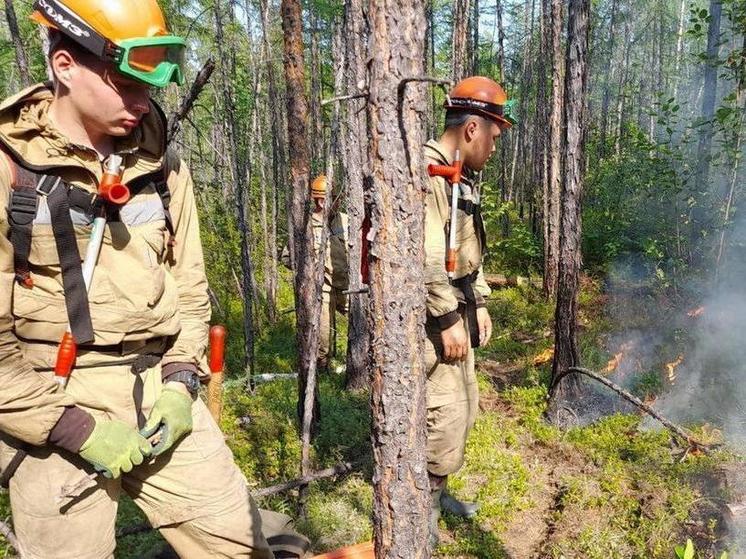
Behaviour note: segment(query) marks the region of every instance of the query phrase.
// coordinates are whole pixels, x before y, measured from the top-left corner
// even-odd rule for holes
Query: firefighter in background
[[[427,372],[427,455],[432,501],[430,524],[431,544],[438,545],[438,524],[441,508],[459,516],[473,516],[477,510],[477,504],[457,500],[447,492],[447,478],[462,468],[466,441],[477,415],[479,394],[474,366],[474,348],[487,344],[492,334],[492,324],[484,301],[491,293],[483,276],[482,263],[486,245],[485,233],[480,211],[480,190],[476,178],[494,152],[498,137],[515,122],[509,111],[512,106],[500,85],[485,77],[470,77],[457,84],[446,98],[445,129],[439,140],[431,140],[423,147],[427,163],[437,165],[452,165],[458,151],[463,167],[455,223],[451,222],[451,184],[440,176],[431,176],[426,200],[425,234],[427,306],[425,364]],[[451,227],[456,227],[456,262],[453,280],[449,280],[445,265]]]
[[[156,0],[35,0],[33,17],[50,34],[47,59],[54,82],[33,86],[0,104],[0,405],[0,468],[9,486],[14,528],[25,558],[112,558],[115,547],[115,521],[120,493],[128,494],[181,557],[272,557],[244,479],[220,431],[197,394],[199,383],[209,375],[204,356],[211,314],[192,181],[185,163],[166,146],[167,122],[161,110],[150,98],[150,89],[183,82],[184,39],[170,34]],[[105,206],[97,191],[102,172],[113,161],[123,169],[122,181],[129,186],[131,199],[119,207]],[[91,234],[92,222],[104,210],[110,215],[89,290],[82,281],[81,261]],[[78,344],[77,361],[64,391],[53,379],[58,342],[68,325]],[[100,473],[80,495],[67,495],[66,489],[95,471]]]
[[[317,360],[317,370],[327,370],[332,352],[332,331],[335,327],[335,313],[347,314],[347,296],[345,292],[348,288],[349,279],[348,268],[348,248],[347,244],[348,216],[339,210],[336,199],[331,205],[327,221],[329,230],[325,253],[324,278],[322,289],[322,303],[320,319],[320,336]],[[311,183],[312,221],[314,248],[316,252],[320,251],[324,222],[324,207],[327,189],[327,178],[323,174],[316,177]],[[281,258],[282,264],[291,269],[289,247],[285,246]]]

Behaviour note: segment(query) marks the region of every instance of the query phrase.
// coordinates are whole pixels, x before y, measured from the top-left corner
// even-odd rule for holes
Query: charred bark
[[[12,0],[5,0],[5,12],[11,38],[12,42],[14,46],[16,63],[19,71],[19,78],[22,88],[28,87],[31,83],[28,61],[19,29],[16,15]]]

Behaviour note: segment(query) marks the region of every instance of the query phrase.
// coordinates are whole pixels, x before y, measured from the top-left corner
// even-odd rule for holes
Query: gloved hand
[[[80,448],[79,455],[94,466],[94,468],[108,478],[117,478],[123,473],[131,471],[133,467],[142,463],[151,453],[151,444],[134,429],[122,421],[116,420],[102,420],[95,423],[93,431]]]
[[[177,382],[165,384],[161,395],[156,401],[145,425],[139,433],[146,438],[150,438],[160,430],[159,439],[152,448],[152,455],[157,456],[165,452],[184,436],[191,432],[193,426],[192,415],[192,398],[182,384]]]

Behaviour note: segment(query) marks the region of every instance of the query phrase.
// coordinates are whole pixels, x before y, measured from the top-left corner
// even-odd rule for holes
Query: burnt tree
[[[464,78],[471,64],[468,46],[469,38],[470,0],[454,0],[452,12],[453,25],[452,30],[452,79],[455,84]]]
[[[367,207],[371,222],[368,259],[370,275],[369,325],[370,329],[372,385],[371,389],[374,499],[373,523],[376,559],[413,559],[429,557],[428,540],[429,488],[426,468],[425,375],[423,360],[425,302],[423,233],[425,172],[420,151],[424,140],[422,122],[426,104],[425,87],[414,79],[423,75],[425,14],[425,2],[420,0],[385,0],[369,4],[368,19],[372,37],[369,58],[368,149],[369,173],[366,182]]]
[[[554,415],[563,402],[571,402],[581,393],[581,384],[578,376],[574,374],[567,375],[558,382],[554,382],[562,372],[578,364],[579,358],[577,344],[577,321],[579,276],[581,264],[581,201],[583,186],[584,162],[584,126],[587,89],[587,72],[590,0],[570,0],[568,12],[568,40],[566,62],[564,119],[565,123],[565,148],[563,156],[564,179],[561,200],[561,224],[558,287],[555,320],[555,351],[552,370],[552,379],[550,415]]]

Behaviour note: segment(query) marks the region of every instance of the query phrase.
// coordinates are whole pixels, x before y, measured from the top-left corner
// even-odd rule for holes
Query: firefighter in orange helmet
[[[92,559],[114,557],[116,512],[121,492],[128,494],[181,557],[272,557],[245,480],[221,434],[197,392],[209,372],[204,358],[210,309],[192,180],[185,163],[166,146],[167,120],[150,97],[150,88],[183,83],[184,39],[170,33],[156,0],[35,0],[33,19],[49,30],[48,62],[53,84],[37,84],[0,104],[0,392],[0,468],[9,490],[15,531],[25,558],[70,557]],[[118,221],[108,224],[90,286],[82,281],[80,249],[88,243],[95,216],[102,213],[95,193],[107,163],[118,166],[133,196],[116,210]],[[68,325],[78,344],[77,361],[64,391],[51,379],[59,340]],[[101,474],[78,494],[65,494],[94,470]]]
[[[443,177],[431,176],[426,201],[425,234],[427,306],[426,331],[426,351],[428,426],[427,452],[432,501],[430,532],[433,545],[438,542],[438,524],[441,508],[462,516],[473,516],[478,508],[476,504],[457,500],[446,491],[447,478],[462,467],[467,437],[475,422],[478,406],[478,393],[473,349],[487,344],[491,336],[492,326],[485,302],[490,292],[483,275],[482,264],[486,241],[480,210],[480,189],[478,175],[494,152],[498,137],[513,125],[512,104],[501,86],[489,78],[477,76],[460,81],[450,92],[445,102],[445,129],[439,140],[429,140],[424,149],[427,164],[452,165],[458,152],[463,166],[455,223],[451,223],[451,184]],[[449,281],[445,265],[448,250],[450,228],[455,228],[457,253],[453,280]]]

